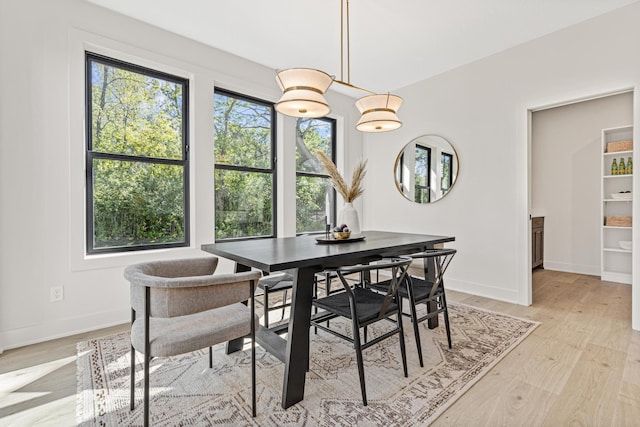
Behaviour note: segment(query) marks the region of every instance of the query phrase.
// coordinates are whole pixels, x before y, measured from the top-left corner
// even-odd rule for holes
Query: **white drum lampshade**
[[[356,130],[364,132],[383,132],[397,129],[403,125],[396,114],[403,101],[400,97],[389,94],[375,94],[358,99],[355,104],[362,115],[356,126]]]
[[[323,95],[332,83],[334,79],[328,74],[319,70],[304,68],[293,68],[280,71],[276,74],[276,80],[283,92],[281,99],[276,103],[275,107],[277,111],[288,116],[313,118],[326,116],[331,110]]]

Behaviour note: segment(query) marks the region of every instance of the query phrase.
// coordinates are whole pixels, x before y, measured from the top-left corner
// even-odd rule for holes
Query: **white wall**
[[[545,216],[545,239],[544,267],[548,269],[595,275],[600,276],[601,253],[600,236],[602,222],[601,211],[602,129],[628,125],[633,121],[633,93],[629,92],[534,112],[532,116],[531,175],[531,213]]]
[[[530,285],[529,162],[529,110],[557,103],[636,87],[640,81],[640,56],[637,51],[640,34],[640,2],[629,6],[407,87],[397,93],[405,99],[399,114],[405,125],[396,132],[365,136],[364,148],[371,170],[378,171],[367,175],[364,209],[364,228],[396,229],[457,236],[454,246],[460,251],[449,269],[448,287],[527,305],[531,300]],[[459,154],[460,164],[458,180],[449,195],[434,205],[418,205],[403,198],[393,184],[393,160],[404,144],[421,134],[441,134],[452,143]],[[640,329],[640,272],[634,270],[633,308],[635,329]],[[637,96],[634,101],[634,125],[640,124]],[[640,251],[634,251],[634,265],[640,265]],[[634,227],[634,241],[640,241],[640,228]],[[639,214],[639,202],[634,200],[634,214]],[[633,186],[637,188],[640,180],[636,173]]]
[[[0,344],[7,348],[129,320],[129,294],[122,273],[123,266],[149,258],[200,255],[199,245],[213,241],[212,128],[212,87],[216,85],[273,101],[279,97],[272,70],[77,0],[4,0],[0,2],[0,239]],[[363,229],[371,228],[455,235],[459,254],[450,268],[449,287],[523,304],[529,303],[529,252],[528,109],[636,86],[640,80],[640,56],[636,54],[640,31],[640,2],[598,18],[400,90],[405,102],[399,113],[405,125],[398,131],[366,136],[363,147],[361,135],[352,129],[357,116],[351,100],[332,92],[327,97],[339,122],[339,138],[346,156],[339,161],[348,171],[363,153],[369,161],[365,195],[360,199]],[[192,248],[85,259],[78,237],[84,225],[78,203],[82,197],[79,158],[83,150],[82,121],[78,99],[83,81],[78,76],[81,59],[78,55],[84,45],[109,50],[174,69],[192,78],[194,114],[192,118],[193,154],[192,206],[194,230]],[[417,205],[401,197],[393,183],[393,162],[401,148],[416,136],[437,133],[451,141],[461,158],[458,181],[448,196],[432,205]],[[640,271],[634,269],[634,327],[640,330]],[[293,186],[281,178],[282,210],[294,205]],[[49,286],[65,286],[65,301],[49,303]],[[640,107],[634,97],[634,124],[638,127]],[[283,147],[291,146],[291,133],[283,138]],[[640,227],[634,227],[634,241],[640,241]],[[640,251],[634,251],[634,265],[640,265]],[[634,200],[634,213],[638,214],[640,201]],[[281,157],[281,166],[294,163]],[[638,188],[640,177],[634,175],[634,186]],[[291,120],[279,118],[279,126]]]
[[[214,208],[213,197],[213,90],[215,85],[275,102],[280,96],[272,70],[78,0],[1,0],[0,5],[0,149],[1,196],[0,249],[0,350],[77,332],[129,321],[129,288],[122,276],[123,266],[154,258],[182,257],[204,255],[199,246],[213,241]],[[83,170],[83,52],[85,48],[183,75],[191,78],[191,178],[192,244],[189,248],[120,255],[84,257]],[[278,117],[278,126],[282,132],[279,156],[279,234],[292,235],[296,231],[289,226],[295,207],[293,131],[286,132],[286,126],[293,128],[293,119]],[[362,156],[362,136],[353,129],[358,115],[351,98],[330,92],[327,96],[340,129],[338,142],[345,154],[338,163],[347,167]],[[64,302],[49,303],[50,286],[64,286]],[[227,261],[220,268],[230,271],[232,265]]]

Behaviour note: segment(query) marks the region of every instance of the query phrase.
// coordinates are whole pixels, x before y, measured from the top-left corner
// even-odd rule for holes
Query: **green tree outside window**
[[[215,133],[214,137],[215,227],[215,240],[257,237],[270,237],[276,234],[274,213],[275,193],[275,163],[274,154],[275,128],[273,121],[274,113],[273,104],[263,101],[218,89],[214,96],[214,115]]]
[[[188,81],[184,79],[115,60],[87,53],[87,91],[88,95],[87,114],[87,252],[94,253],[188,245],[188,210],[187,107]]]
[[[314,153],[319,149],[335,162],[335,120],[326,118],[298,118],[296,123],[296,233],[317,232],[325,231],[325,219],[335,225],[335,192],[329,181],[329,177]]]

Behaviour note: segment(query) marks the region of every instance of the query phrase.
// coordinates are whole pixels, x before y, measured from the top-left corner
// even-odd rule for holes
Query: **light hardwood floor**
[[[525,307],[451,291],[447,293],[449,300],[539,321],[541,325],[466,393],[432,425],[441,426],[640,426],[640,332],[631,330],[631,289],[629,285],[602,282],[596,277],[540,270],[534,271],[534,305]],[[0,358],[0,426],[75,426],[76,342],[127,330],[128,324],[7,351]]]
[[[456,301],[542,322],[534,332],[466,393],[435,422],[436,426],[640,426],[640,332],[631,330],[631,286],[601,281],[597,277],[541,270],[534,273],[533,306],[527,307],[452,292],[449,298]]]

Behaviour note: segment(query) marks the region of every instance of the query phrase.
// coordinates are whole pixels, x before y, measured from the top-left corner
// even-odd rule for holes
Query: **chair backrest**
[[[430,266],[430,261],[433,260],[433,268],[434,266],[433,277],[435,286],[434,289],[442,282],[444,274],[457,251],[456,249],[447,248],[445,249],[429,249],[422,252],[410,255],[413,260],[423,259],[422,267],[425,281],[430,281],[428,275],[428,270]]]
[[[252,271],[240,273],[230,273],[214,275],[218,262],[218,257],[205,257],[163,261],[155,261],[136,264],[125,268],[124,277],[130,282],[131,300],[131,306],[137,312],[144,313],[145,288],[150,287],[150,317],[174,317],[196,313],[248,300],[250,296],[250,289],[249,284],[252,279],[255,285],[261,276],[261,271]]]
[[[391,270],[391,278],[385,299],[379,311],[379,316],[382,317],[386,312],[388,306],[397,294],[398,288],[403,281],[407,273],[407,269],[412,261],[411,257],[403,256],[389,258],[385,258],[370,264],[366,264],[341,267],[334,269],[343,286],[353,299],[354,295],[350,288],[344,274],[365,273],[374,270]]]
[[[181,259],[155,261],[151,261],[138,264],[133,267],[150,276],[168,278],[177,278],[212,275],[216,271],[219,259],[218,257],[208,256],[209,257]]]

